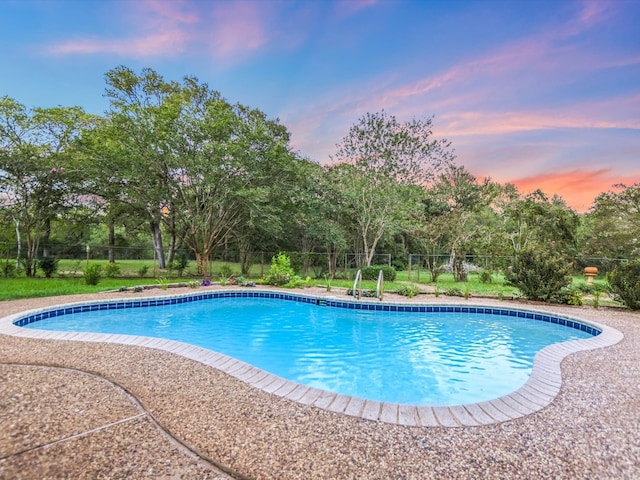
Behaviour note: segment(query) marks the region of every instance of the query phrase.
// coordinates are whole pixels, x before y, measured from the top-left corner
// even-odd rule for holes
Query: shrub
[[[178,276],[182,278],[184,271],[187,267],[189,262],[187,252],[181,249],[177,254],[173,262],[172,263],[171,268],[176,270],[178,272]]]
[[[86,267],[84,271],[84,280],[87,285],[97,285],[102,277],[102,266],[98,264],[94,264]]]
[[[567,303],[562,301],[564,289],[570,288],[571,283],[570,268],[564,259],[546,252],[529,250],[520,253],[515,259],[511,268],[505,272],[505,279],[508,285],[518,288],[525,297],[535,301],[556,302]]]
[[[2,274],[7,278],[11,278],[16,276],[16,265],[15,260],[10,260],[6,259],[2,266]]]
[[[372,265],[367,267],[363,267],[361,270],[363,280],[378,280],[379,271],[382,269],[385,281],[393,282],[396,277],[396,270],[393,266],[385,265]]]
[[[613,271],[608,274],[607,279],[611,288],[611,292],[616,300],[621,302],[632,310],[640,310],[640,262],[636,261],[631,263],[623,264],[619,264]]]
[[[487,270],[482,270],[480,273],[479,278],[481,283],[486,284],[491,284],[493,281],[493,277],[491,271]]]
[[[272,262],[270,270],[265,279],[265,283],[271,285],[280,286],[288,284],[294,275],[295,273],[291,265],[290,258],[285,253],[281,252],[272,258]]]
[[[578,287],[569,286],[562,289],[557,296],[553,297],[552,300],[559,303],[577,306],[583,306],[583,293]]]
[[[104,273],[107,278],[116,278],[120,276],[121,274],[121,270],[120,266],[114,263],[107,263],[105,267],[105,271]]]
[[[396,289],[396,293],[400,295],[405,296],[409,298],[413,298],[415,296],[419,293],[419,288],[414,284],[404,284],[402,285]]]
[[[149,269],[150,268],[146,265],[144,265],[140,267],[137,272],[138,276],[141,278],[145,277]]]
[[[231,266],[227,264],[223,264],[220,269],[220,274],[223,278],[227,279],[232,276],[233,272],[232,268]]]
[[[464,294],[461,289],[457,288],[456,286],[445,291],[445,295],[450,296],[464,297]]]
[[[307,279],[303,279],[297,275],[293,275],[286,284],[282,285],[286,288],[300,288],[306,285],[310,282],[311,279],[308,276]]]
[[[40,259],[38,263],[39,268],[44,272],[46,278],[50,278],[58,269],[58,259],[54,257],[47,256]]]

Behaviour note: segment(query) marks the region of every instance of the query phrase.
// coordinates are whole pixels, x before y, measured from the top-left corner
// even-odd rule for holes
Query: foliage
[[[94,141],[89,141],[91,155],[102,160],[95,164],[104,171],[104,159],[115,167],[107,172],[119,172],[120,178],[111,178],[111,182],[127,185],[127,195],[116,189],[114,201],[127,202],[144,213],[153,230],[158,259],[163,260],[160,224],[194,253],[199,275],[204,275],[210,258],[215,249],[235,236],[241,242],[256,231],[257,224],[265,228],[279,223],[280,215],[274,215],[272,208],[286,198],[287,187],[278,181],[298,158],[288,149],[289,133],[277,120],[269,120],[262,111],[238,104],[230,104],[220,94],[194,77],[185,77],[182,82],[168,81],[148,67],[138,74],[125,67],[118,67],[107,73],[107,96],[111,103],[108,122]],[[103,146],[107,139],[110,147],[106,160]]]
[[[178,277],[182,277],[183,274],[189,263],[188,254],[185,250],[180,250],[176,256],[171,266],[178,272]]]
[[[562,256],[545,251],[527,250],[521,252],[515,257],[512,267],[504,273],[506,281],[520,290],[523,295],[530,300],[566,303],[563,290],[569,288],[572,280],[570,276],[570,267]]]
[[[282,252],[271,258],[272,259],[270,270],[265,279],[265,283],[271,285],[279,286],[288,284],[291,280],[295,273],[291,266],[291,262],[289,256]]]
[[[403,284],[396,289],[395,292],[396,293],[400,295],[405,296],[409,298],[413,298],[415,296],[419,293],[419,289],[417,285],[413,284]]]
[[[490,270],[484,270],[480,271],[479,278],[481,283],[489,284],[493,282],[493,278],[492,273]]]
[[[226,279],[232,276],[233,274],[233,270],[231,266],[227,264],[223,264],[220,268],[220,276]]]
[[[54,257],[48,256],[40,259],[38,263],[39,268],[44,272],[46,278],[50,278],[56,272],[58,268],[58,259]]]
[[[452,296],[463,297],[464,295],[463,291],[459,288],[458,287],[454,287],[449,289],[444,292],[446,296]]]
[[[27,276],[35,276],[37,268],[37,258],[40,242],[44,244],[43,256],[49,256],[48,247],[52,221],[59,215],[67,213],[80,205],[82,177],[77,166],[73,143],[82,130],[90,127],[92,118],[78,107],[68,108],[61,107],[28,109],[10,97],[0,97],[0,182],[0,206],[15,227],[18,251],[17,258],[23,257]],[[23,241],[26,248],[24,258],[22,254]]]
[[[444,172],[436,178],[436,182],[426,191],[422,200],[423,204],[422,223],[414,234],[420,239],[421,249],[430,252],[446,250],[452,260],[453,271],[457,281],[464,282],[467,278],[468,272],[464,262],[467,253],[477,247],[478,242],[488,243],[486,237],[495,231],[489,223],[489,206],[499,193],[499,186],[486,178],[481,182],[463,167],[448,165]],[[429,268],[433,281],[437,280],[440,266],[437,261],[429,260]]]
[[[382,270],[384,277],[385,281],[393,282],[396,278],[397,272],[395,267],[387,265],[374,265],[370,266],[361,268],[362,280],[378,280],[380,270]]]
[[[521,252],[535,250],[552,248],[557,254],[574,255],[576,251],[578,238],[579,216],[559,197],[554,197],[550,199],[540,190],[534,192],[522,197],[513,186],[507,185],[503,190],[503,195],[499,198],[497,207],[502,223],[499,235],[493,240],[506,247],[502,253],[509,255],[517,255]]]
[[[99,264],[91,264],[85,268],[83,276],[84,280],[87,285],[97,285],[100,281],[102,277],[102,266]]]
[[[619,264],[607,277],[612,292],[616,298],[632,310],[640,310],[640,261],[623,264]]]
[[[377,246],[384,235],[403,230],[410,230],[409,225],[419,213],[419,201],[423,185],[431,181],[441,168],[452,160],[453,155],[449,150],[450,144],[445,140],[433,140],[431,118],[400,122],[393,116],[383,111],[374,114],[368,113],[354,124],[338,146],[335,158],[336,166],[331,169],[340,179],[341,191],[337,192],[338,205],[343,206],[343,215],[348,218],[363,250],[366,265],[370,265]]]
[[[584,254],[602,257],[635,259],[640,257],[640,244],[637,240],[640,236],[640,182],[629,186],[624,184],[614,185],[615,191],[608,191],[600,194],[595,200],[591,211],[585,216],[582,234],[582,241],[584,245]]]
[[[147,265],[142,265],[137,271],[138,276],[141,278],[145,277],[147,275],[149,268],[149,266]]]
[[[3,262],[2,261],[1,269],[2,275],[7,278],[15,277],[16,275],[16,262],[13,260],[8,260],[8,259]]]
[[[104,276],[108,278],[116,278],[121,276],[121,268],[118,264],[114,263],[107,263],[104,268]]]

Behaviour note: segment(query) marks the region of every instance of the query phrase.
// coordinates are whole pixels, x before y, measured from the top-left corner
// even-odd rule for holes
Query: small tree
[[[571,283],[570,268],[566,261],[560,256],[541,251],[527,250],[521,252],[517,255],[511,268],[506,271],[505,278],[509,284],[518,288],[525,297],[531,300],[548,302],[553,301],[558,301],[563,297],[562,293]]]

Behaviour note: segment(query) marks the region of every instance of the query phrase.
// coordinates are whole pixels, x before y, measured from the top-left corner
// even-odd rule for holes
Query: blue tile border
[[[501,316],[530,319],[556,324],[579,330],[594,336],[601,334],[602,330],[588,323],[569,318],[512,308],[506,309],[490,307],[447,305],[419,305],[374,303],[340,300],[333,298],[265,291],[225,291],[223,292],[210,292],[203,294],[191,294],[175,297],[171,297],[135,300],[119,300],[93,303],[70,307],[66,307],[41,311],[19,318],[12,323],[17,326],[24,326],[48,318],[74,313],[103,310],[143,308],[178,304],[222,298],[262,298],[301,302],[329,307],[371,311],[421,313],[446,313],[489,314]]]

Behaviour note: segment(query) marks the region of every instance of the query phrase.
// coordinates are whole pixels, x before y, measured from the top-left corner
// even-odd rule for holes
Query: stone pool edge
[[[158,299],[179,299],[203,295],[196,293],[182,293],[177,295],[85,301],[23,311],[0,319],[0,333],[19,337],[70,341],[112,343],[152,348],[174,353],[214,368],[260,390],[302,404],[316,407],[328,411],[385,423],[409,426],[436,427],[465,427],[487,425],[513,420],[536,412],[550,404],[560,391],[562,382],[560,365],[563,359],[572,353],[614,345],[623,339],[623,334],[614,328],[577,317],[556,314],[537,308],[518,308],[510,306],[463,304],[447,304],[446,308],[493,308],[504,311],[531,312],[566,319],[596,328],[602,332],[590,338],[560,343],[546,347],[536,355],[531,376],[522,387],[508,395],[491,400],[472,404],[448,406],[418,406],[381,402],[346,396],[291,382],[234,358],[190,344],[164,339],[115,334],[60,332],[22,328],[13,324],[18,320],[38,313],[85,305],[145,302]],[[333,301],[371,306],[408,307],[404,302],[373,302],[366,299],[358,301],[330,296],[290,293],[274,290],[260,289],[260,296],[274,294],[277,298],[302,299],[318,301]],[[253,296],[245,289],[233,289],[223,291],[230,296]],[[413,303],[412,307],[437,306],[429,303]]]

